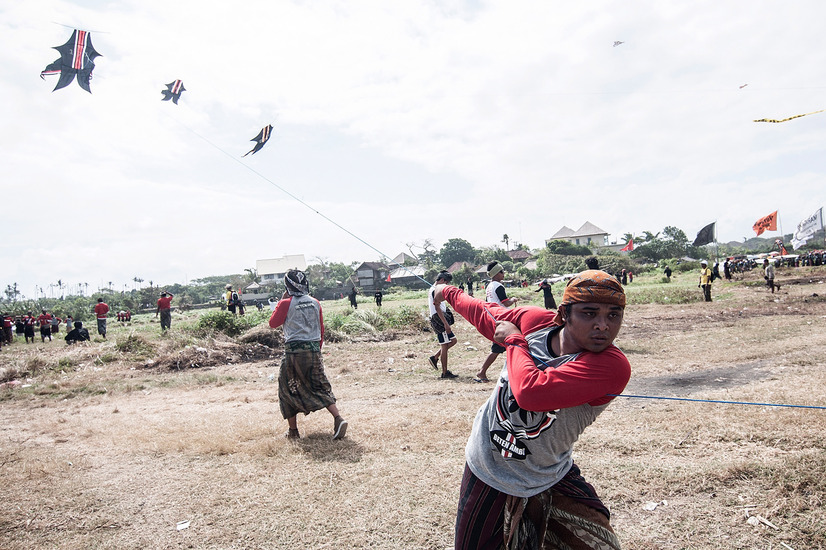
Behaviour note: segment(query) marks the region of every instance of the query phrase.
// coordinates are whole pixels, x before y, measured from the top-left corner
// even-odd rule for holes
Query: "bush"
[[[388,313],[388,323],[390,327],[397,329],[410,329],[421,332],[426,332],[430,330],[430,326],[428,321],[419,309],[406,305],[402,305],[401,307]]]
[[[228,311],[209,311],[201,316],[196,324],[196,330],[202,333],[219,332],[226,334],[228,336],[236,336],[247,330],[260,324],[269,319],[268,313],[255,311],[249,313],[244,316],[236,316]]]
[[[236,336],[242,332],[242,328],[238,322],[238,318],[229,311],[210,311],[199,318],[195,328],[202,333],[215,332],[220,332],[230,336]]]
[[[154,346],[143,337],[133,334],[129,334],[125,340],[118,340],[114,347],[121,353],[129,353],[141,356],[151,356],[154,352]]]

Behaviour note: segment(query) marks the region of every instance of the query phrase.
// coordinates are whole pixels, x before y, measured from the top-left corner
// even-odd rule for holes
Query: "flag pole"
[[[716,225],[717,221],[715,218],[714,227],[714,231],[713,235],[715,247],[715,263],[719,263],[719,250],[716,232]]]

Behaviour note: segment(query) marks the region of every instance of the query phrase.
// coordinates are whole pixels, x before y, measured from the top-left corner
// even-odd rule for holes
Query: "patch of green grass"
[[[145,337],[131,333],[124,339],[120,339],[116,342],[115,347],[119,352],[126,354],[132,354],[139,358],[144,357],[150,357],[155,352],[155,348]]]

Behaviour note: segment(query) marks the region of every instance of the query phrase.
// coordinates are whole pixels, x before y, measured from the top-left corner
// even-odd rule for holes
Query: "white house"
[[[608,233],[591,223],[587,221],[576,231],[564,226],[560,229],[552,236],[546,240],[546,244],[551,241],[556,240],[565,240],[573,244],[585,246],[593,245],[594,246],[608,246]]]
[[[298,254],[294,255],[286,255],[281,258],[256,260],[256,268],[261,284],[272,284],[282,279],[287,272],[292,269],[306,270],[307,266],[305,258],[303,254]]]

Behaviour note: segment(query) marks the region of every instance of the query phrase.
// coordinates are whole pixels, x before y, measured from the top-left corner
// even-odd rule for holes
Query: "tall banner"
[[[822,207],[815,211],[812,215],[801,221],[797,226],[797,228],[792,238],[791,242],[795,249],[799,248],[808,242],[817,231],[823,228]]]
[[[629,251],[633,251],[634,249],[633,239],[629,239],[629,240],[625,247],[621,249],[619,250],[628,252]]]
[[[693,243],[693,246],[700,246],[708,244],[714,241],[714,233],[716,221],[711,223],[704,227],[698,232],[696,237]]]
[[[754,223],[753,228],[757,236],[761,235],[765,230],[773,231],[777,231],[777,211],[776,211],[760,219]]]

